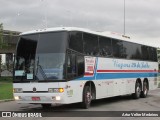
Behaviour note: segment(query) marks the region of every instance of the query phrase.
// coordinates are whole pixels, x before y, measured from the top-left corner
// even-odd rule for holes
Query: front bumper
[[[18,101],[17,99],[14,100],[18,103],[26,103],[41,104],[45,103],[56,104],[67,104],[69,103],[67,99],[65,98],[64,93],[14,93],[14,97],[17,98],[15,97],[19,97]],[[38,99],[32,99],[36,97],[36,98],[40,98]]]

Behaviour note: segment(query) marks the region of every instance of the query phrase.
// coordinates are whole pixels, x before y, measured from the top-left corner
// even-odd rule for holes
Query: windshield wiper
[[[41,69],[39,69],[43,77],[43,78],[47,80],[48,79],[41,65],[39,65],[37,66]]]
[[[39,58],[38,56],[37,67],[37,74],[38,72],[38,68],[41,68],[39,69],[41,74],[42,74],[43,78],[47,80],[48,79],[47,76],[44,71],[41,65],[39,65]]]

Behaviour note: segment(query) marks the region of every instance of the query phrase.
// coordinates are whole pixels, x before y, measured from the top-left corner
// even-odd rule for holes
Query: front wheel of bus
[[[89,86],[85,86],[84,88],[83,95],[82,107],[86,109],[88,109],[90,107],[92,96],[91,95],[91,91]]]
[[[51,107],[51,104],[42,104],[40,105],[44,108],[42,109],[47,109]]]

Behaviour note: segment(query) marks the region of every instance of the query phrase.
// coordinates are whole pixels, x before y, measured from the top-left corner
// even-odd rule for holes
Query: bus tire
[[[51,107],[51,104],[41,104],[41,105],[43,109],[47,109]]]
[[[92,100],[91,91],[89,86],[85,86],[84,88],[83,95],[83,100],[81,104],[82,108],[87,109],[90,107],[91,101]]]
[[[143,91],[141,92],[141,96],[142,98],[146,98],[148,94],[148,89],[149,91],[148,86],[148,85],[146,81],[144,81],[143,86]]]
[[[142,89],[141,84],[137,81],[136,80],[135,89],[135,93],[133,94],[133,98],[136,99],[140,98],[141,93]]]

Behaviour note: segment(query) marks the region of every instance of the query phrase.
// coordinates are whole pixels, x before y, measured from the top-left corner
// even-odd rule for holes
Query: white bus
[[[22,33],[18,42],[15,56],[14,75],[13,87],[14,89],[14,97],[17,103],[22,103],[41,104],[43,108],[47,108],[54,104],[67,104],[80,102],[83,108],[89,108],[92,100],[129,94],[132,94],[134,98],[146,97],[149,89],[150,90],[157,88],[157,76],[158,70],[157,53],[156,48],[149,46],[127,41],[126,38],[114,35],[105,34],[101,32],[94,32],[86,29],[69,27],[63,28],[50,28],[42,30],[38,30]]]

